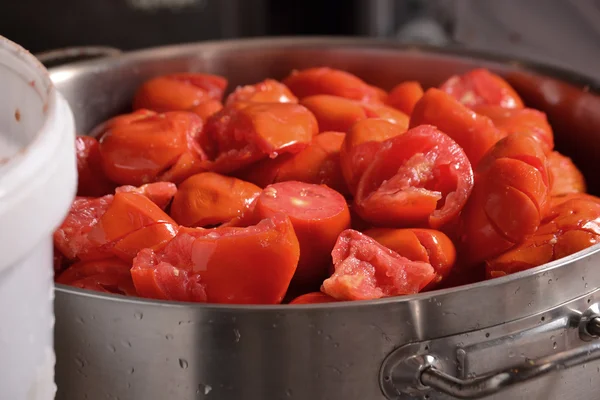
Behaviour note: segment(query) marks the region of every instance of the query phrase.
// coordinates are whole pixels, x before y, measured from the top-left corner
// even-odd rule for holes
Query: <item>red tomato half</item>
[[[443,233],[439,231],[428,229],[396,229],[376,228],[363,232],[374,239],[379,243],[401,255],[413,261],[421,261],[429,263],[435,270],[436,275],[426,289],[432,289],[437,287],[442,280],[448,276],[456,261],[456,250],[450,238]]]
[[[255,103],[240,107],[227,107],[209,119],[201,140],[202,145],[214,163],[212,167],[215,172],[226,173],[232,172],[268,156],[273,157],[283,153],[296,153],[307,146],[318,132],[317,121],[310,111],[298,104],[286,103]]]
[[[187,301],[207,301],[213,303],[248,304],[276,304],[282,301],[297,266],[299,255],[299,245],[290,220],[284,215],[279,215],[273,218],[261,221],[258,225],[246,228],[182,229],[178,235],[160,251],[142,250],[135,259],[131,272],[135,286],[140,296],[152,298]]]
[[[131,264],[117,259],[112,258],[102,260],[90,261],[81,262],[74,264],[57,277],[56,281],[57,283],[95,291],[132,296],[137,296],[130,273]]]
[[[313,304],[324,303],[337,302],[337,300],[328,295],[321,292],[311,292],[313,293],[308,293],[295,298],[288,304]]]
[[[298,103],[298,100],[284,84],[272,79],[268,79],[253,85],[241,86],[228,96],[226,102],[228,106],[240,101],[248,102],[267,103]]]
[[[559,196],[572,193],[582,193],[586,191],[586,183],[583,175],[570,158],[563,155],[556,151],[549,153],[547,158],[548,162],[548,170],[551,177],[551,196]]]
[[[570,255],[600,242],[600,199],[587,195],[574,195],[553,207],[538,230],[516,246],[499,256],[488,261],[486,267],[488,278],[494,278],[529,269]]]
[[[139,88],[134,97],[133,106],[134,109],[150,109],[158,112],[179,111],[185,111],[197,106],[201,103],[211,100],[222,100],[223,94],[227,84],[227,80],[220,76],[197,73],[180,73],[178,74],[165,75],[153,78],[147,81]]]
[[[523,240],[537,230],[548,207],[549,193],[549,180],[544,150],[539,140],[528,134],[516,133],[501,140],[481,162],[476,171],[476,185],[462,215],[461,251],[464,258],[464,266],[468,267],[497,256]]]
[[[407,81],[399,84],[391,90],[386,100],[386,104],[387,104],[403,112],[408,115],[411,115],[415,105],[423,95],[424,91],[420,83],[415,81]]]
[[[323,282],[322,291],[326,294],[338,300],[366,300],[417,293],[429,284],[435,278],[435,272],[432,266],[425,262],[412,261],[385,247],[369,237],[357,231],[349,230],[343,231],[339,238],[332,253],[335,270],[334,274]]]
[[[170,182],[156,182],[154,183],[146,184],[138,187],[127,185],[116,188],[115,193],[126,193],[131,192],[143,195],[149,199],[162,209],[166,209],[177,192],[177,186]]]
[[[356,210],[362,218],[376,225],[394,227],[399,227],[417,224],[438,228],[454,220],[458,215],[467,201],[473,187],[473,173],[469,162],[463,150],[449,137],[432,126],[423,125],[412,129],[403,134],[384,141],[381,148],[376,154],[374,161],[369,165],[360,179],[355,199]]]
[[[471,107],[484,104],[500,106],[506,108],[524,108],[523,102],[516,92],[504,79],[484,68],[478,68],[459,76],[453,76],[441,85],[441,90],[451,95],[467,107]]]
[[[271,218],[281,213],[286,215],[290,218],[300,245],[300,257],[294,280],[296,284],[307,285],[321,282],[327,275],[328,267],[331,263],[330,255],[339,234],[350,226],[350,216],[348,207],[344,197],[337,192],[323,185],[317,185],[293,181],[274,184],[266,187],[261,193],[257,200],[255,211],[257,218]]]
[[[152,114],[141,117],[124,119],[123,116],[115,118],[115,121],[104,124],[104,131],[100,139],[100,148],[104,170],[110,179],[122,185],[138,185],[159,180],[161,174],[176,166],[182,156],[190,156],[198,164],[206,158],[195,140],[202,129],[202,120],[196,114],[189,112],[169,112],[164,114]]]
[[[440,90],[433,88],[426,91],[422,98],[417,102],[412,113],[410,123],[411,128],[417,126],[427,124],[435,126],[450,137],[463,148],[472,166],[475,167],[488,150],[507,134],[496,128],[490,119],[482,115],[478,115],[470,109],[464,106],[452,97]]]
[[[298,98],[302,99],[309,96],[324,94],[343,97],[350,99],[362,101],[379,102],[383,101],[387,94],[381,89],[369,85],[356,76],[345,71],[323,67],[316,67],[292,72],[283,82]]]
[[[115,184],[109,181],[102,168],[101,155],[99,149],[99,145],[97,141],[94,137],[86,136],[76,136],[75,144],[77,159],[78,183],[77,196],[99,197],[109,194],[114,190]]]
[[[204,122],[206,122],[208,118],[215,114],[223,109],[223,105],[220,101],[216,100],[209,100],[204,102],[203,102],[196,106],[191,108],[189,111],[194,113],[201,117]]]

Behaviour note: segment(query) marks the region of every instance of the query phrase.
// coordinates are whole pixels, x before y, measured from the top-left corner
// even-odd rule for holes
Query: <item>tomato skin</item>
[[[276,304],[282,301],[296,268],[299,256],[299,245],[290,220],[284,215],[280,215],[264,220],[257,225],[246,228],[236,228],[196,229],[182,228],[177,236],[160,251],[142,250],[134,260],[132,275],[136,288],[141,295],[146,297],[163,296],[172,300],[205,301],[212,303],[245,304]],[[183,275],[184,270],[186,279],[193,279],[196,296],[192,295],[186,282],[180,283],[175,279]],[[203,288],[205,296],[201,296],[199,287]]]
[[[551,196],[559,196],[574,193],[582,193],[586,191],[586,183],[583,175],[569,157],[565,156],[555,151],[548,154],[548,170],[551,177]]]
[[[189,111],[194,113],[198,115],[205,123],[208,118],[215,114],[223,109],[223,104],[218,100],[209,100],[199,104],[196,106],[192,107]]]
[[[373,239],[357,231],[349,229],[340,234],[332,253],[335,270],[332,276],[323,282],[322,292],[338,300],[367,300],[399,295],[414,294],[426,287],[434,278],[435,274],[434,269],[427,262],[412,261],[404,257],[380,244]]]
[[[545,154],[541,143],[532,135],[516,133],[499,141],[477,168],[475,188],[462,214],[461,239],[461,252],[466,256],[465,265],[472,265],[499,255],[535,232],[538,228],[548,208],[549,192],[549,181]]]
[[[101,260],[80,262],[72,265],[56,278],[56,283],[72,286],[84,289],[108,293],[120,294],[130,296],[136,296],[137,294],[132,281],[130,273],[131,264],[115,258]]]
[[[367,118],[378,118],[383,119],[400,126],[402,130],[407,130],[409,125],[409,116],[403,112],[392,107],[387,106],[382,104],[374,103],[364,103],[363,107],[364,107],[367,113]]]
[[[159,180],[159,175],[175,165],[180,157],[188,153],[198,162],[206,158],[195,141],[203,126],[202,121],[197,115],[189,112],[170,112],[163,114],[151,114],[133,120],[129,119],[122,119],[107,123],[100,139],[100,151],[102,155],[103,168],[109,178],[122,185],[133,185],[137,186]]]
[[[422,125],[383,142],[381,148],[360,179],[354,201],[357,213],[364,219],[378,226],[401,227],[414,224],[431,227],[436,229],[455,220],[467,201],[473,187],[473,173],[469,162],[463,150],[449,137],[432,126]],[[440,199],[443,203],[438,207]]]
[[[356,76],[345,71],[324,67],[316,67],[292,72],[283,82],[298,98],[302,99],[308,96],[326,94],[360,101],[379,102],[383,101],[386,97],[386,93],[380,89],[369,85]]]
[[[128,185],[117,187],[114,193],[127,193],[131,192],[143,195],[153,202],[163,210],[165,210],[177,192],[177,186],[171,182],[156,182],[154,183],[146,184],[139,187]]]
[[[381,146],[381,142],[404,133],[406,129],[399,125],[383,119],[368,119],[356,123],[350,129],[346,135],[340,150],[340,163],[343,175],[351,193],[355,194],[360,178],[366,169],[373,161],[377,152]]]
[[[180,111],[185,111],[197,106],[201,103],[211,100],[222,100],[223,94],[227,84],[227,80],[221,76],[196,73],[180,73],[176,74],[162,75],[151,79],[143,83],[137,91],[134,97],[133,104],[134,110],[141,109],[149,109],[157,112]]]
[[[298,99],[293,94],[284,84],[272,79],[267,79],[253,85],[240,86],[236,88],[234,92],[227,97],[226,104],[228,106],[241,101],[246,102],[269,103],[298,103]]]
[[[498,106],[480,105],[472,108],[478,114],[483,115],[491,119],[494,125],[508,135],[516,133],[529,133],[538,137],[545,146],[545,148],[549,153],[554,147],[554,137],[552,129],[549,124],[545,113],[537,110],[528,108],[516,109],[511,109]]]
[[[75,140],[75,146],[77,158],[78,183],[77,196],[96,197],[100,197],[109,194],[114,190],[115,184],[111,182],[105,174],[102,168],[102,164],[98,141],[94,137],[86,136],[77,136]]]
[[[309,285],[321,282],[326,277],[331,260],[330,255],[340,233],[350,227],[350,214],[346,201],[342,195],[326,186],[293,181],[288,181],[267,186],[261,193],[257,199],[255,210],[256,217],[260,219],[271,218],[281,213],[288,216],[292,224],[300,245],[300,256],[293,282],[298,285]]]
[[[366,235],[369,236],[384,246],[413,261],[420,261],[429,263],[435,270],[435,277],[425,289],[429,290],[437,287],[441,281],[449,275],[456,261],[456,250],[454,245],[449,237],[440,231],[428,229],[397,229],[375,228],[362,232]]]
[[[407,81],[399,84],[391,90],[386,100],[386,104],[399,110],[408,115],[412,114],[415,104],[420,100],[424,93],[423,89],[420,83],[416,81]]]
[[[499,277],[536,267],[572,254],[600,242],[600,199],[587,195],[574,194],[557,203],[551,210],[538,230],[533,234],[506,252],[493,259],[486,261],[486,273],[488,278]]]
[[[457,101],[449,95],[438,89],[432,88],[427,90],[421,99],[417,102],[411,115],[410,124],[411,128],[421,125],[427,124],[435,126],[449,136],[461,146],[468,157],[474,169],[487,151],[502,138],[506,136],[506,133],[496,128],[490,119],[485,116],[477,114]]]
[[[311,292],[297,297],[288,304],[313,304],[326,303],[337,302],[337,300],[328,295],[321,292]]]
[[[230,173],[266,157],[273,158],[282,153],[297,153],[309,145],[312,139],[318,132],[317,121],[310,111],[298,104],[286,103],[254,103],[249,105],[227,107],[210,118],[201,139],[201,143],[203,147],[214,162],[211,168],[214,172]]]
[[[478,68],[461,75],[456,75],[451,77],[441,85],[440,89],[452,96],[466,106],[471,107],[479,105],[491,105],[500,106],[506,108],[514,108],[519,109],[524,107],[523,101],[516,92],[504,79],[484,68]]]
[[[252,183],[210,172],[205,172],[190,177],[181,184],[178,192],[175,196],[171,208],[171,217],[180,224],[189,227],[204,226],[221,224],[241,215],[244,211],[248,209],[250,204],[260,193],[261,189]]]

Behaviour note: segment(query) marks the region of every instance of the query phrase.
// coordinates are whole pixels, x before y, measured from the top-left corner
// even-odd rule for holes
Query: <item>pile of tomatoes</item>
[[[424,91],[419,82],[401,82],[388,93],[344,71],[323,67],[294,71],[281,82],[271,79],[238,88],[225,98],[226,78],[197,72],[158,76],[143,83],[135,95],[132,113],[116,116],[76,140],[79,177],[78,195],[62,225],[54,233],[56,282],[102,292],[164,300],[242,304],[313,303],[372,299],[410,294],[497,277],[538,266],[593,245],[600,239],[600,200],[585,193],[584,178],[570,159],[554,150],[553,133],[544,113],[527,107],[507,81],[485,69],[476,69]]]

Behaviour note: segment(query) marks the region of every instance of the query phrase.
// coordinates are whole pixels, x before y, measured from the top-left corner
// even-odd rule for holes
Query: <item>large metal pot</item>
[[[428,399],[447,399],[443,391],[467,398],[490,394],[490,399],[597,399],[600,395],[598,352],[600,345],[592,340],[598,332],[596,314],[600,300],[600,246],[595,246],[567,258],[511,276],[452,289],[375,301],[303,306],[231,306],[161,302],[97,294],[58,285],[56,293],[56,338],[58,399],[140,399],[151,400],[184,399],[265,400],[293,398],[311,400],[372,400],[407,397],[411,393]],[[216,42],[153,49],[60,67],[52,70],[52,78],[72,107],[80,133],[112,115],[126,110],[137,86],[152,75],[180,71],[202,71],[226,75],[234,85],[259,81],[267,77],[282,77],[292,69],[324,64],[345,69],[385,88],[405,79],[415,79],[434,86],[452,74],[482,65],[508,77],[530,105],[546,111],[555,128],[559,149],[574,158],[586,175],[591,189],[598,194],[600,186],[596,154],[600,154],[600,98],[594,94],[599,85],[581,77],[548,68],[464,52],[402,47],[395,44],[370,40],[313,38]],[[531,381],[527,380],[554,368],[561,371]],[[482,382],[479,377],[516,367]],[[531,361],[558,353],[551,359]],[[579,367],[562,370],[577,363]]]

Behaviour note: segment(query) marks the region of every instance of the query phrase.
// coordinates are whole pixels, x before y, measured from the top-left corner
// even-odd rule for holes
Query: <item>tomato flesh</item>
[[[77,136],[75,142],[75,146],[77,158],[78,184],[77,195],[85,197],[100,197],[112,193],[115,185],[108,178],[105,174],[102,168],[101,157],[98,141],[94,137],[86,136]]]
[[[72,265],[56,278],[57,283],[94,291],[132,296],[137,296],[130,273],[131,264],[118,259],[109,259],[90,261],[83,261]]]
[[[334,274],[323,282],[322,292],[338,300],[367,300],[385,297],[414,294],[420,291],[434,279],[435,275],[433,267],[426,262],[412,261],[385,247],[378,243],[373,239],[357,231],[351,230],[346,230],[339,236],[332,254],[335,270]]]
[[[337,302],[337,300],[321,292],[312,292],[297,297],[288,304],[313,304],[326,303]]]
[[[423,89],[420,83],[415,81],[407,81],[399,84],[391,90],[386,100],[386,104],[387,104],[403,112],[408,115],[411,115],[416,104],[424,94]]]
[[[239,87],[231,94],[227,98],[226,105],[231,105],[237,102],[243,101],[246,102],[269,103],[298,103],[298,100],[284,84],[272,79],[268,79],[253,85],[248,85]]]

